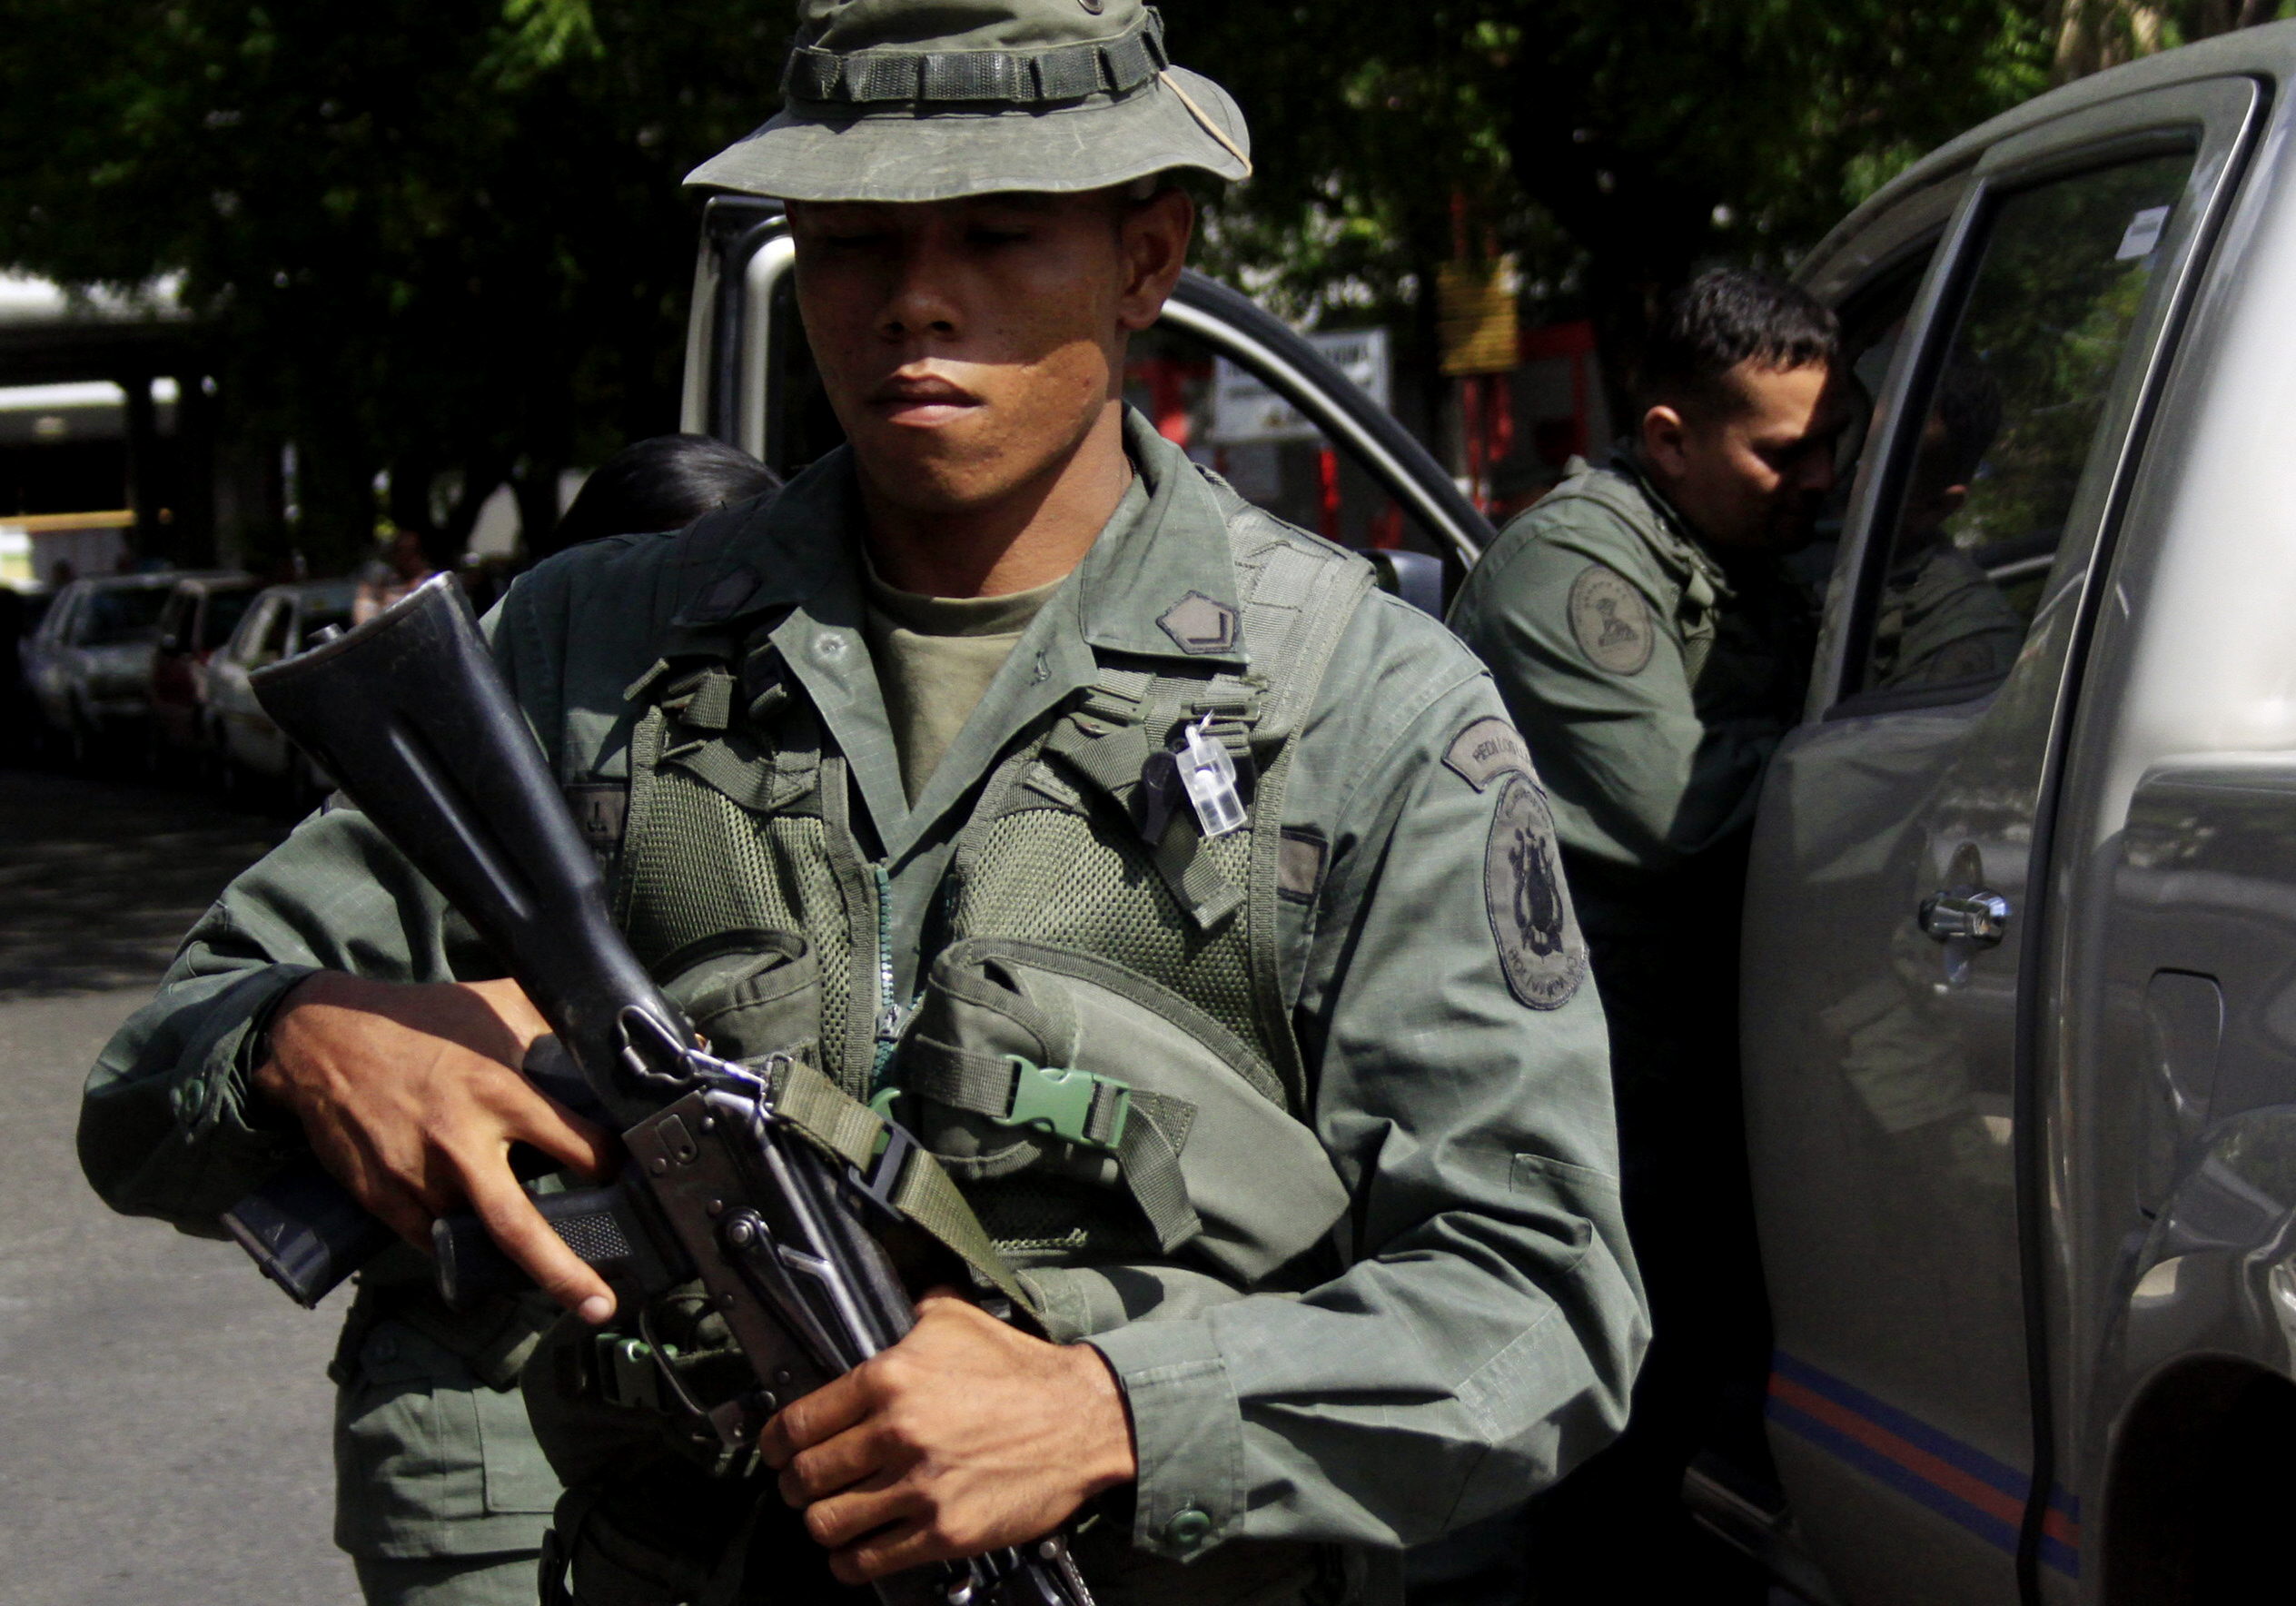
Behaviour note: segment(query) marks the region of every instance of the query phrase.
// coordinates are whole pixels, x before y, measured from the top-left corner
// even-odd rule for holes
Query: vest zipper
[[[904,1007],[896,998],[895,968],[891,953],[891,885],[889,874],[883,865],[872,865],[876,897],[879,993],[872,1089],[881,1089],[907,1016],[915,1011],[915,1001]]]

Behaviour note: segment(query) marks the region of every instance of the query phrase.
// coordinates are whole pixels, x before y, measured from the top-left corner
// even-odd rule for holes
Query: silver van
[[[1743,989],[1748,1137],[1776,1342],[1767,1413],[1792,1526],[1839,1597],[1852,1602],[2198,1602],[2263,1598],[2296,1482],[2296,26],[2279,25],[2145,60],[2046,94],[1934,153],[1839,225],[1803,265],[1802,280],[1839,312],[1875,411],[1842,530],[1807,713],[1767,778],[1749,879]]]

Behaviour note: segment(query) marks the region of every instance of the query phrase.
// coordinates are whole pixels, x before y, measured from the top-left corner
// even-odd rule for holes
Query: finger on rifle
[[[517,1101],[510,1113],[512,1128],[510,1135],[539,1150],[590,1180],[599,1180],[614,1171],[620,1146],[610,1133],[569,1110],[520,1078]]]
[[[928,1525],[911,1519],[897,1522],[849,1545],[833,1550],[830,1559],[831,1571],[840,1582],[856,1586],[934,1562],[961,1559],[961,1551],[938,1542]]]
[[[360,1142],[357,1134],[338,1121],[306,1120],[306,1135],[322,1166],[340,1183],[363,1208],[402,1238],[427,1254],[430,1245],[430,1227],[436,1214],[418,1195],[397,1178]]]
[[[759,1451],[768,1465],[778,1471],[789,1466],[797,1454],[853,1427],[868,1414],[872,1397],[859,1373],[847,1373],[782,1409],[767,1423],[759,1436]]]
[[[778,1484],[787,1504],[800,1508],[858,1483],[878,1471],[881,1461],[876,1436],[865,1428],[850,1428],[798,1452],[779,1472]]]
[[[470,1204],[498,1245],[547,1294],[592,1324],[602,1323],[614,1313],[615,1298],[608,1284],[561,1240],[539,1214],[531,1198],[519,1184],[504,1158],[469,1169],[462,1179]]]
[[[915,1490],[887,1474],[880,1474],[863,1484],[813,1504],[805,1511],[804,1522],[809,1535],[825,1549],[838,1550],[878,1535],[890,1525],[912,1526],[922,1517],[921,1502]]]

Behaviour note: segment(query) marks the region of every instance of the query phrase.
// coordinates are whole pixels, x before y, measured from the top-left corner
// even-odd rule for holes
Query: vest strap
[[[881,1197],[906,1219],[959,1258],[1042,1325],[1042,1311],[1005,1264],[957,1186],[930,1154],[905,1138],[898,1175],[885,1180]],[[776,1071],[775,1113],[808,1141],[863,1174],[872,1171],[895,1131],[881,1115],[841,1090],[830,1078],[802,1061],[791,1061]]]
[[[914,1096],[1004,1125],[1037,1129],[1075,1145],[1113,1155],[1124,1184],[1155,1234],[1162,1252],[1170,1254],[1202,1232],[1202,1223],[1188,1196],[1178,1156],[1196,1106],[1184,1099],[1135,1088],[1115,1078],[1069,1067],[1040,1066],[1019,1054],[990,1055],[913,1035],[902,1052],[900,1083],[887,1093]]]

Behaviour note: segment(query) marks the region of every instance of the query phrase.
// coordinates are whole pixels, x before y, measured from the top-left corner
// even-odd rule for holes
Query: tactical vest
[[[1237,576],[1248,670],[1101,654],[1094,683],[1017,739],[980,786],[924,932],[917,997],[895,997],[886,874],[867,860],[848,815],[849,769],[769,636],[779,616],[672,624],[661,659],[630,690],[644,711],[631,737],[629,797],[613,877],[617,917],[636,950],[721,1055],[792,1056],[818,1075],[801,1084],[808,1134],[859,1164],[879,1145],[880,1115],[898,1116],[939,1164],[913,1166],[902,1207],[973,1262],[984,1293],[1002,1289],[1059,1341],[1262,1289],[1308,1287],[1341,1270],[1346,1191],[1308,1124],[1310,1080],[1292,1029],[1276,927],[1286,845],[1280,828],[1296,738],[1338,641],[1371,582],[1367,564],[1280,524],[1214,481]],[[1172,781],[1169,754],[1187,727],[1208,731],[1232,758],[1248,823],[1210,840]],[[1097,1569],[1165,1571],[1103,1523]],[[1232,1558],[1266,1585],[1273,1554]],[[1329,1565],[1301,1546],[1275,1573]],[[734,531],[704,525],[680,540],[724,542]]]

